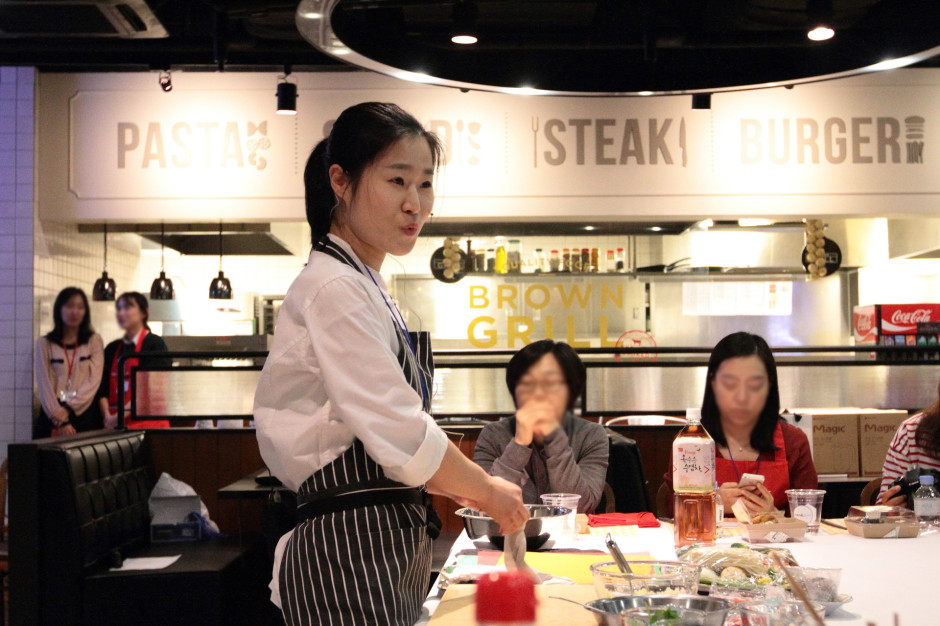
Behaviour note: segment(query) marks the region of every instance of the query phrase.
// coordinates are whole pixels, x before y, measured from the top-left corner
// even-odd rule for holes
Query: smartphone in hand
[[[763,485],[765,478],[763,475],[756,474],[746,473],[741,476],[737,487],[745,487],[755,485],[759,483]]]

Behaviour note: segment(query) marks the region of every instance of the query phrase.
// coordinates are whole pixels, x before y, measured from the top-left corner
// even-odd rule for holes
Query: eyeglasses
[[[516,385],[516,392],[525,395],[529,395],[535,392],[539,386],[547,394],[554,394],[559,393],[566,385],[564,379],[555,379],[531,380],[522,381]]]

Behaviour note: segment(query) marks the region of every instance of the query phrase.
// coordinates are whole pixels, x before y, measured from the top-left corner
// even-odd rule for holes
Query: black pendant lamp
[[[166,277],[164,253],[165,249],[164,239],[165,235],[165,226],[161,223],[161,270],[159,275],[152,283],[150,291],[150,298],[153,300],[173,300],[175,296],[172,280]]]
[[[219,255],[220,259],[219,272],[217,277],[211,280],[209,288],[209,299],[232,299],[233,295],[231,281],[225,277],[222,270],[223,244],[222,224],[220,221],[219,230]]]
[[[95,301],[114,301],[116,296],[116,284],[114,280],[108,276],[107,267],[107,252],[108,248],[107,233],[107,226],[105,223],[104,228],[104,259],[102,275],[95,282],[93,287],[92,298]]]

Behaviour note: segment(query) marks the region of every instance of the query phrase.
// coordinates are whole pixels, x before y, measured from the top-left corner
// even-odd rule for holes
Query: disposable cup
[[[821,518],[823,498],[825,494],[825,490],[811,489],[788,489],[785,492],[789,500],[791,515],[794,519],[799,519],[806,522],[808,526],[807,532],[813,534],[818,533]]]
[[[570,538],[576,538],[577,533],[576,522],[576,517],[580,498],[580,494],[560,493],[547,493],[540,496],[543,504],[567,509],[571,512],[566,516],[565,523],[565,534]]]

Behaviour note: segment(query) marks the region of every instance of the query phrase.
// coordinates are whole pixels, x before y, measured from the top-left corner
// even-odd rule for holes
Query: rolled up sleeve
[[[319,376],[329,398],[331,419],[338,419],[362,442],[370,457],[382,466],[389,478],[414,487],[426,483],[439,468],[448,445],[447,436],[423,409],[421,397],[407,381],[391,345],[396,339],[389,314],[379,308],[364,285],[355,277],[339,277],[324,285],[304,312],[305,325],[310,336]]]

